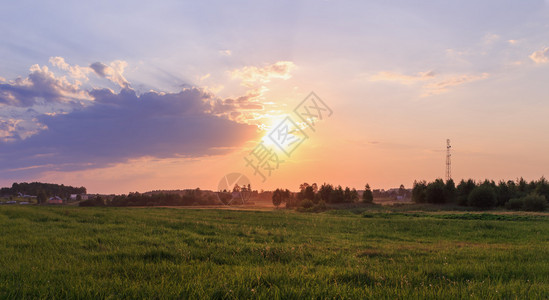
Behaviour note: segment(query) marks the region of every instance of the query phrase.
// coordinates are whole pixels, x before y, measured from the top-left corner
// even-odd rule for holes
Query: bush
[[[105,206],[105,204],[103,200],[100,196],[95,196],[97,197],[86,200],[80,202],[79,205],[80,206],[84,207],[97,206]]]
[[[306,200],[302,200],[296,210],[299,212],[317,213],[320,212],[326,211],[327,209],[326,203],[322,200],[318,202],[320,203],[314,204],[313,200],[304,199]],[[313,203],[312,207],[309,203]]]
[[[547,202],[544,196],[533,194],[521,198],[523,202],[522,209],[526,211],[543,211],[547,209]]]
[[[317,207],[317,210],[322,211],[326,210],[327,209],[326,202],[322,200],[320,200],[315,206],[316,209]]]
[[[522,209],[523,205],[523,199],[521,198],[512,198],[514,199],[510,199],[505,205],[505,208],[509,210],[518,210]]]
[[[496,198],[496,194],[492,187],[485,185],[480,185],[472,190],[468,198],[468,202],[469,206],[485,209],[493,207],[496,203],[497,199]]]
[[[541,195],[531,194],[526,196],[519,198],[510,199],[505,205],[506,209],[513,210],[536,211],[543,211],[547,209],[548,204],[545,197]]]
[[[306,209],[310,208],[314,206],[314,202],[312,200],[308,199],[305,199],[299,202],[299,206]]]

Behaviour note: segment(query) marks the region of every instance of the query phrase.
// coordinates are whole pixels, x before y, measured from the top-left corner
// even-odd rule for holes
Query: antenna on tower
[[[447,139],[447,143],[446,160],[446,181],[447,181],[451,179],[451,150],[450,139]]]

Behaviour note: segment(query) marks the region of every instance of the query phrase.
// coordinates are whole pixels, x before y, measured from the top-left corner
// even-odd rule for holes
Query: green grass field
[[[481,215],[446,212],[403,213],[332,211],[317,214],[286,211],[245,211],[154,208],[100,208],[13,206],[0,206],[0,298],[203,298],[228,299],[261,298],[266,299],[357,298],[475,298],[482,299],[505,298],[549,298],[549,222],[546,216]]]

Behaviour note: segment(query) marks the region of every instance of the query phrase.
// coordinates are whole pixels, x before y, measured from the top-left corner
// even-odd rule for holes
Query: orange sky
[[[90,3],[54,9],[49,18],[37,17],[44,8],[50,10],[46,2],[30,8],[14,2],[1,13],[6,43],[0,53],[0,187],[16,181],[40,181],[87,187],[92,194],[191,188],[214,189],[226,173],[239,172],[247,176],[255,189],[297,188],[301,182],[331,183],[362,189],[367,182],[374,188],[411,187],[414,180],[444,178],[446,139],[451,139],[453,179],[540,179],[549,167],[547,130],[549,126],[548,79],[549,73],[549,6],[547,0],[516,4],[496,1],[422,4],[388,3],[249,3],[245,8],[221,2],[213,6],[167,2],[163,4],[138,4],[132,14],[121,4]],[[243,160],[286,115],[298,119],[292,110],[314,90],[334,113],[315,125],[316,131],[302,127],[309,137],[288,157],[278,151],[284,162],[263,181]]]

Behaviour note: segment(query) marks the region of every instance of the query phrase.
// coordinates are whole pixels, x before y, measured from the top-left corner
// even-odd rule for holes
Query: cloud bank
[[[19,109],[31,112],[18,119],[0,114],[0,171],[6,175],[15,172],[29,172],[81,170],[101,167],[143,157],[167,158],[172,157],[198,157],[225,153],[251,139],[257,134],[256,127],[235,121],[232,116],[239,115],[241,110],[261,110],[262,106],[249,100],[246,96],[235,99],[219,99],[212,94],[196,87],[184,89],[176,93],[167,93],[151,91],[140,95],[130,88],[130,83],[122,75],[126,64],[120,61],[108,64],[97,62],[88,67],[70,66],[61,58],[51,58],[50,63],[65,71],[74,82],[64,77],[57,77],[46,67],[33,66],[28,77],[0,84],[0,106],[4,111]],[[119,93],[105,88],[82,89],[76,78],[85,80],[90,71],[121,85]],[[70,108],[59,112],[47,111],[59,103],[70,104]],[[35,123],[31,134],[22,124]]]
[[[18,78],[9,82],[0,84],[0,105],[24,107],[29,107],[41,103],[59,103],[76,102],[80,100],[90,100],[88,93],[80,88],[80,82],[76,81],[71,83],[66,77],[57,77],[45,66],[33,65],[30,69],[30,73],[27,78]]]

